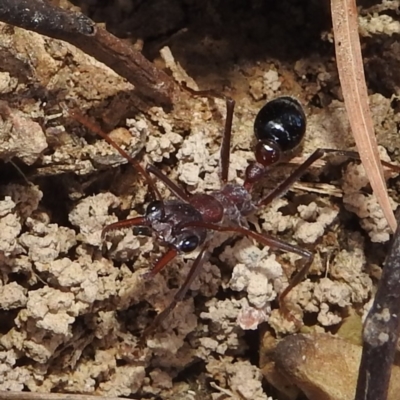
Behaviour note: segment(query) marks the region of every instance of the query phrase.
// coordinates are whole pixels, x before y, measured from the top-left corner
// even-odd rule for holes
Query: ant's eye
[[[179,242],[178,247],[179,250],[185,253],[188,253],[195,250],[198,247],[199,243],[199,239],[196,235],[192,235],[184,238]]]
[[[281,97],[267,103],[259,112],[256,117],[254,124],[254,132],[258,140],[263,141],[275,142],[283,152],[290,151],[300,144],[305,132],[306,126],[306,118],[303,109],[298,101],[290,97]]]
[[[149,203],[146,210],[146,216],[150,216],[150,215],[155,217],[159,215],[160,216],[162,215],[163,211],[163,204],[161,201],[157,200]]]

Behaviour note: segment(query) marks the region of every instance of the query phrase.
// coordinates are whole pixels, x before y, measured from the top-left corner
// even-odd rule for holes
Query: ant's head
[[[151,229],[156,239],[160,244],[175,248],[180,253],[188,253],[195,250],[205,242],[207,235],[206,228],[185,226],[191,222],[198,222],[202,221],[202,217],[198,210],[191,205],[177,200],[161,201],[157,200],[151,202],[148,206],[146,211],[145,218]]]
[[[304,136],[306,128],[306,118],[303,110],[299,102],[295,99],[291,97],[280,97],[265,104],[260,110],[255,118],[254,127],[254,133],[258,141],[255,151],[257,162],[266,167],[275,164],[280,160],[282,153],[289,152],[298,146],[301,142]]]

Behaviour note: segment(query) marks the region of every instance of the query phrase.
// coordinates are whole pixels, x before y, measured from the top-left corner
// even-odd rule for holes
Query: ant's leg
[[[66,106],[62,104],[63,109],[74,119],[91,131],[95,133],[101,137],[119,153],[123,157],[140,173],[148,185],[155,199],[162,200],[161,195],[156,186],[153,180],[140,163],[132,157],[112,140],[98,125],[85,116],[79,111],[75,109],[72,110],[67,108]]]
[[[313,256],[311,254],[311,258],[305,262],[305,263],[301,268],[290,281],[288,286],[280,293],[279,298],[279,305],[286,315],[290,315],[290,311],[287,308],[285,304],[284,300],[291,290],[304,280],[309,270],[313,260]]]
[[[232,126],[233,114],[235,105],[235,101],[233,99],[227,98],[226,103],[227,112],[226,116],[223,136],[221,145],[220,154],[220,176],[223,183],[227,182],[228,178],[230,159],[231,136],[232,132]],[[153,165],[149,165],[146,167],[146,171],[151,173],[161,180],[177,197],[184,201],[188,201],[189,196],[180,188]]]
[[[222,183],[226,183],[228,179],[229,167],[230,161],[231,143],[232,125],[233,115],[235,104],[235,100],[228,98],[226,100],[226,107],[227,111],[223,135],[220,152],[220,176]]]
[[[266,234],[261,234],[250,230],[250,229],[239,226],[222,226],[201,221],[195,221],[180,225],[181,229],[188,227],[200,227],[221,232],[235,232],[254,239],[260,243],[275,250],[292,253],[299,255],[304,259],[304,263],[301,268],[292,279],[287,288],[283,291],[279,297],[279,302],[281,307],[285,314],[290,315],[290,313],[284,305],[284,299],[294,287],[304,279],[313,261],[313,253],[307,250],[294,245],[292,245],[279,239]]]
[[[115,223],[109,225],[104,228],[102,232],[102,239],[110,231],[119,229],[128,228],[134,226],[150,226],[145,217],[135,217],[135,218],[119,221]],[[171,248],[156,262],[156,264],[150,270],[143,275],[146,278],[151,278],[158,273],[171,261],[175,258],[178,253],[177,249]]]
[[[268,204],[272,202],[276,198],[278,198],[286,193],[294,183],[298,181],[301,177],[314,162],[323,157],[326,153],[324,149],[317,149],[296,169],[282,182],[274,189],[271,191],[263,198],[257,203],[257,207],[263,206]]]
[[[149,226],[149,224],[145,217],[137,217],[133,218],[116,222],[105,227],[102,232],[102,239],[110,231],[119,229],[128,228],[134,226]],[[146,278],[151,278],[158,273],[171,261],[175,258],[178,253],[177,249],[171,248],[156,262],[156,263],[149,271],[142,275]]]
[[[162,312],[158,314],[149,327],[147,327],[143,333],[141,338],[141,342],[159,326],[167,317],[171,313],[178,303],[182,301],[194,280],[199,274],[205,261],[209,255],[205,246],[201,251],[192,265],[190,270],[182,286],[176,293],[173,300]]]
[[[156,263],[150,270],[143,274],[144,279],[149,279],[153,277],[163,269],[170,262],[177,256],[178,252],[175,248],[170,248]]]
[[[217,224],[201,221],[190,221],[190,222],[179,224],[178,227],[180,229],[191,227],[198,227],[220,232],[234,232],[254,239],[260,243],[273,249],[296,254],[299,255],[308,261],[314,257],[311,252],[307,250],[294,245],[292,245],[286,242],[267,234],[261,234],[244,227],[240,226],[222,226]]]
[[[351,158],[356,160],[360,160],[359,152],[333,149],[327,149],[319,148],[312,153],[298,168],[293,171],[287,179],[286,179],[257,203],[258,207],[262,206],[267,205],[277,198],[285,194],[295,182],[297,182],[301,177],[314,162],[328,154],[334,154]],[[396,165],[381,160],[381,164],[397,172],[400,172],[400,167]]]
[[[226,98],[226,103],[227,115],[226,115],[224,131],[221,145],[220,154],[220,176],[222,183],[226,183],[228,179],[229,166],[230,162],[230,150],[231,142],[232,124],[235,101],[232,99],[219,94],[212,90],[206,90],[202,91],[198,90],[194,90],[189,87],[184,83],[181,84],[182,88],[195,96],[205,97],[212,98]]]

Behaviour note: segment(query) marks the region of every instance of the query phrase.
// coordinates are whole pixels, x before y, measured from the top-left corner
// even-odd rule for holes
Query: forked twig
[[[374,192],[392,231],[396,230],[397,223],[390,204],[379,155],[371,114],[368,103],[368,97],[363,65],[358,29],[356,0],[331,0],[331,6],[336,54],[336,60],[345,104],[351,127],[361,159]]]

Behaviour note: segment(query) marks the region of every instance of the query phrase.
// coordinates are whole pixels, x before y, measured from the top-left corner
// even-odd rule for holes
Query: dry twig
[[[392,231],[396,230],[396,221],[390,204],[381,164],[371,115],[368,103],[368,96],[363,66],[360,42],[358,32],[357,10],[355,0],[331,0],[331,8],[335,41],[336,59],[344,100],[351,127],[361,159],[374,192]]]
[[[140,53],[134,50],[132,45],[117,38],[104,29],[96,26],[89,18],[79,13],[67,11],[40,0],[0,0],[0,21],[19,27],[36,32],[43,35],[68,42],[109,67],[133,84],[140,93],[158,104],[169,106],[173,104],[176,91],[176,86],[171,78],[162,71],[157,68]]]
[[[68,394],[46,393],[25,392],[5,391],[0,391],[0,400],[119,400],[124,398],[118,397],[107,397],[91,395],[81,394]]]
[[[400,228],[398,227],[394,237],[390,253],[386,261],[373,305],[365,322],[363,334],[363,348],[356,393],[356,400],[386,400],[392,365],[394,360],[399,333],[400,309]]]

